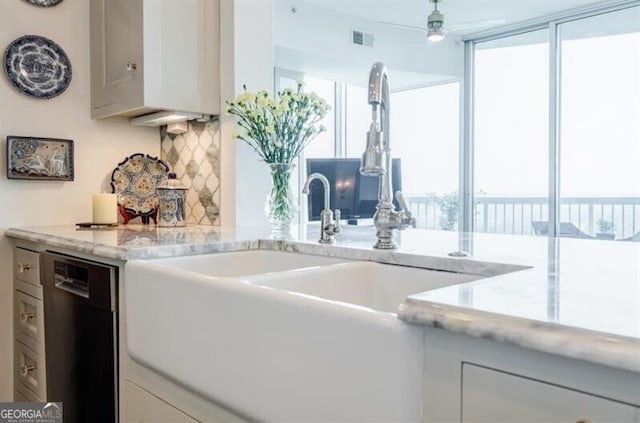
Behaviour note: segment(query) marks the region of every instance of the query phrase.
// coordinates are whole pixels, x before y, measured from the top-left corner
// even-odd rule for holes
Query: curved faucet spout
[[[386,160],[390,150],[390,133],[389,110],[390,106],[389,79],[386,67],[382,62],[376,62],[372,67],[369,75],[368,98],[368,102],[372,108],[372,121],[367,136],[367,142],[366,149],[362,157],[362,165],[360,171],[363,175],[372,176],[379,176],[383,175],[389,171],[388,161]],[[390,191],[385,188],[383,192],[388,192],[390,198]]]
[[[330,208],[330,189],[328,180],[323,174],[319,173],[312,173],[307,179],[304,184],[302,191],[303,194],[308,194],[309,192],[310,183],[314,180],[317,179],[321,181],[323,185],[324,197],[324,209],[326,210]]]
[[[377,62],[373,64],[370,72],[369,79],[368,102],[372,105],[381,105],[388,110],[389,102],[389,89],[388,74],[386,66],[381,62]],[[383,131],[387,129],[383,127]],[[375,106],[374,111],[375,113]]]
[[[333,236],[340,231],[340,210],[336,209],[335,212],[335,222],[334,219],[334,213],[330,208],[330,188],[328,179],[322,173],[313,173],[308,176],[304,184],[302,192],[304,194],[309,194],[309,188],[312,181],[316,179],[320,180],[323,184],[324,196],[324,206],[320,213],[321,229],[320,243],[329,244],[334,242]]]

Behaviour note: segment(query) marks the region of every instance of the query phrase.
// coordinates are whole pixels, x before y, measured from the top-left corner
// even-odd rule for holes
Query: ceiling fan
[[[440,42],[444,37],[445,33],[458,31],[480,29],[505,23],[506,19],[488,19],[465,22],[459,24],[449,25],[445,27],[444,16],[438,8],[438,4],[442,3],[444,0],[428,0],[435,5],[432,13],[428,15],[426,28],[401,24],[393,22],[379,21],[377,23],[394,26],[401,28],[423,32],[427,34],[427,39],[432,42]]]

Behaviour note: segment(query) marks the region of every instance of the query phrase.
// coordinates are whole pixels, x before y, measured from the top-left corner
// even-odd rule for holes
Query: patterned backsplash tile
[[[194,121],[189,123],[189,128],[187,132],[179,135],[168,133],[165,127],[161,127],[161,158],[166,161],[183,185],[189,189],[186,196],[186,222],[191,224],[214,225],[219,225],[220,185],[220,139],[219,122],[215,118],[211,122],[203,123]]]

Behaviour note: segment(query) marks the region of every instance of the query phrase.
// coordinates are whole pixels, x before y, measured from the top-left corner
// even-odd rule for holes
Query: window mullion
[[[345,134],[346,130],[344,126],[346,121],[345,116],[345,110],[344,106],[345,102],[345,85],[336,81],[335,84],[335,108],[334,112],[335,126],[335,136],[334,157],[346,157],[346,145]]]
[[[548,206],[548,236],[555,237],[559,233],[560,219],[560,189],[559,185],[560,177],[560,141],[559,137],[560,107],[560,68],[561,64],[560,47],[558,42],[559,38],[559,25],[552,21],[549,25],[549,156],[548,158],[549,162],[548,177],[549,181]]]
[[[473,134],[473,126],[474,106],[473,101],[474,79],[474,55],[475,43],[468,40],[465,44],[465,67],[463,87],[462,113],[463,119],[460,144],[459,178],[460,206],[459,228],[464,232],[474,232],[474,195],[473,191],[474,179]]]

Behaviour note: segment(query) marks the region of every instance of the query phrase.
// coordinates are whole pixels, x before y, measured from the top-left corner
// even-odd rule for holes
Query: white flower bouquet
[[[303,82],[297,82],[296,90],[286,88],[276,94],[276,98],[270,98],[269,93],[265,91],[254,93],[248,92],[244,86],[245,92],[237,96],[232,102],[228,102],[227,112],[237,117],[238,132],[234,134],[235,138],[245,141],[255,150],[263,161],[269,164],[291,164],[314,137],[325,130],[324,126],[319,123],[327,113],[329,108],[326,101],[313,92],[309,93],[303,92]]]

